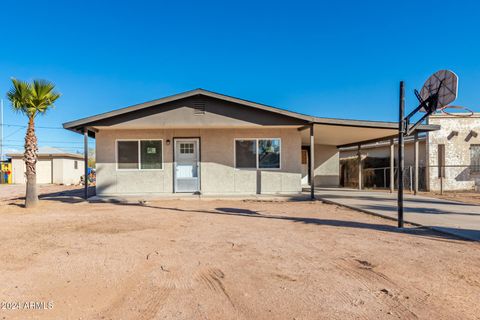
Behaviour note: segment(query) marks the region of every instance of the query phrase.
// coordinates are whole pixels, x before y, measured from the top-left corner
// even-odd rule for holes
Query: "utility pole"
[[[4,107],[3,103],[3,99],[0,99],[0,161],[3,161],[4,159],[4,120],[3,107]]]

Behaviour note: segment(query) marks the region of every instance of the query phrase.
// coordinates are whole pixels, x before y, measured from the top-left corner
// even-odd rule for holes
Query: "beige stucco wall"
[[[320,145],[316,144],[314,149],[315,177],[314,182],[315,186],[322,187],[330,187],[339,185],[339,152],[336,146],[326,145]]]
[[[270,128],[268,129],[183,129],[129,130],[100,130],[96,135],[96,143],[97,195],[158,194],[167,194],[173,192],[173,138],[199,137],[201,146],[200,181],[202,194],[256,194],[257,190],[263,194],[286,193],[296,193],[301,192],[301,139],[300,132],[295,128]],[[130,171],[117,171],[115,160],[115,144],[117,139],[163,139],[163,152],[164,166],[163,170],[153,171],[134,170]],[[261,170],[235,169],[234,164],[234,138],[281,138],[281,170]],[[170,145],[166,145],[166,140],[170,140]]]
[[[480,175],[470,173],[470,146],[473,144],[480,144],[480,115],[477,114],[472,117],[455,117],[438,115],[429,117],[429,124],[437,124],[441,126],[441,130],[429,133],[428,138],[429,171],[428,169],[430,190],[435,191],[440,190],[440,178],[438,178],[438,144],[445,144],[445,165],[446,163],[445,177],[443,180],[443,190],[467,190],[476,188],[480,183]],[[477,137],[469,137],[469,134],[472,130],[478,133]],[[458,131],[458,136],[449,136],[453,131]]]

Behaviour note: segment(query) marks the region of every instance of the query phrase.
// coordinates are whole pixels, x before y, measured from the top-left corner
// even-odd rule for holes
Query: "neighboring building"
[[[434,114],[429,117],[428,123],[440,126],[440,130],[430,132],[419,136],[419,171],[420,189],[433,191],[448,190],[470,190],[478,188],[480,184],[480,135],[480,113],[469,117],[459,114],[454,115]],[[389,186],[389,174],[383,175],[382,168],[389,173],[390,142],[384,141],[360,146],[364,171],[371,172],[379,176],[376,182],[386,175],[385,184],[377,185],[377,187]],[[405,141],[405,167],[407,171],[405,175],[406,184],[408,188],[410,173],[414,165],[414,142],[413,137],[407,137]],[[340,148],[340,164],[357,160],[358,147]],[[346,182],[347,186],[356,185],[358,176],[355,172],[350,174]],[[397,169],[398,149],[397,142],[395,138],[395,169]],[[383,162],[385,164],[375,169],[376,164]]]
[[[297,194],[313,178],[315,186],[339,186],[339,158],[338,145],[390,136],[399,130],[397,123],[319,118],[288,111],[200,89],[191,91],[63,124],[65,128],[84,135],[96,139],[96,195],[101,196],[136,195],[166,195],[176,193],[233,195],[268,194]],[[437,126],[420,126],[419,131],[437,130]]]
[[[433,115],[429,117],[429,123],[442,126],[439,131],[429,133],[427,137],[428,141],[427,145],[428,161],[429,170],[427,176],[429,183],[429,189],[433,191],[440,190],[443,186],[443,190],[467,190],[478,189],[480,182],[480,114],[476,113],[469,117],[440,114]],[[442,173],[444,177],[440,179]]]
[[[43,148],[39,148],[38,155],[38,161],[36,165],[37,184],[57,184],[72,185],[79,184],[84,173],[84,164],[82,155],[72,153],[68,153],[59,149],[48,147]],[[12,183],[18,184],[22,184],[26,183],[26,171],[25,164],[23,160],[23,154],[17,153],[19,154],[7,154],[7,157],[11,158],[12,170]]]

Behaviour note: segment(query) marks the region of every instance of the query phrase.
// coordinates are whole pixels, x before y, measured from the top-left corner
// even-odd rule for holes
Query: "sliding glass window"
[[[280,169],[281,155],[281,143],[280,139],[235,139],[235,167],[242,169]]]
[[[117,169],[124,170],[158,170],[163,169],[163,157],[162,140],[119,140],[117,143]]]

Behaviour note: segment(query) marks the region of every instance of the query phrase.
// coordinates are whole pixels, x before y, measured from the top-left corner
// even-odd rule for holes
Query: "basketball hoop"
[[[466,107],[460,106],[448,106],[448,105],[439,109],[441,113],[442,113],[449,116],[456,117],[472,117],[474,114],[474,112],[470,109]],[[462,112],[450,112],[446,111],[447,109],[462,110],[464,111]]]
[[[397,199],[398,203],[398,228],[404,228],[404,188],[403,177],[405,165],[404,160],[405,147],[404,146],[404,138],[416,132],[417,128],[431,115],[437,111],[449,114],[445,109],[464,109],[469,111],[473,115],[469,109],[463,107],[447,106],[457,98],[458,84],[458,78],[456,74],[449,70],[441,70],[436,72],[428,78],[420,92],[413,90],[420,104],[405,117],[405,103],[404,82],[400,81],[399,117],[398,154],[398,195]],[[409,123],[418,112],[425,113],[413,124]]]

